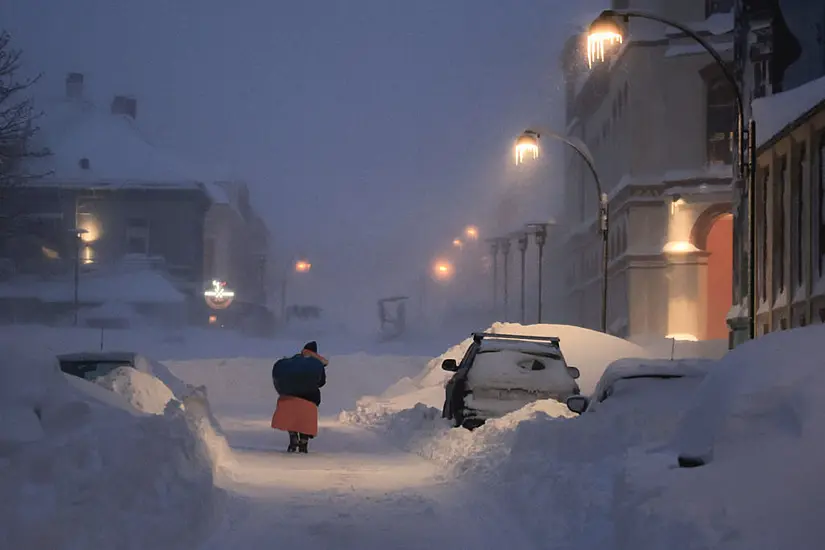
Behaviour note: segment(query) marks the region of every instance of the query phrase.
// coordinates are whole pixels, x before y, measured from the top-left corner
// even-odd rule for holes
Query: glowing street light
[[[517,165],[522,164],[526,157],[532,157],[532,159],[537,159],[539,155],[539,134],[531,130],[527,130],[517,139],[514,147],[515,155],[515,161]]]
[[[479,237],[479,231],[477,227],[470,225],[465,228],[464,233],[465,237],[469,240],[476,241]]]
[[[454,273],[454,267],[449,261],[441,259],[436,261],[433,265],[433,274],[435,278],[439,280],[444,281],[451,279]]]
[[[460,249],[463,247],[463,242],[460,240],[462,239],[454,239],[452,245],[453,243],[453,246]]]
[[[618,44],[622,44],[623,40],[623,30],[614,18],[603,13],[591,24],[587,38],[587,54],[589,67],[592,68],[593,64],[596,60],[603,62],[605,57],[606,46]]]
[[[295,263],[295,271],[301,273],[305,273],[311,271],[312,264],[305,260],[300,260]]]

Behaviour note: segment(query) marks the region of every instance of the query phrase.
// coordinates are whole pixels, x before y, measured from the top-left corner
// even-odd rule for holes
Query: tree
[[[20,183],[31,176],[26,172],[25,158],[45,155],[47,151],[35,151],[31,149],[31,139],[38,130],[34,123],[40,114],[35,112],[33,100],[27,91],[38,81],[40,75],[22,80],[17,77],[21,67],[22,51],[12,47],[10,33],[0,30],[0,201],[6,188]]]

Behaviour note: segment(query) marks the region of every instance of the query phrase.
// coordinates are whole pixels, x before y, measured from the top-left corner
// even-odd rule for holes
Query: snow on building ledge
[[[798,122],[806,118],[808,114],[817,109],[825,108],[825,76],[791,90],[773,95],[757,99],[752,102],[752,115],[756,123],[756,138],[757,148],[761,149],[771,143],[786,131],[790,131]]]

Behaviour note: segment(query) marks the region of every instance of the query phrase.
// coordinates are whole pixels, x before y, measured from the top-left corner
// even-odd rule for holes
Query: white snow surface
[[[719,361],[702,384],[674,435],[673,444],[654,452],[632,452],[622,473],[616,480],[617,503],[616,508],[617,542],[621,548],[683,550],[705,548],[728,550],[766,550],[778,548],[820,549],[825,531],[819,511],[825,504],[825,478],[820,471],[825,450],[820,428],[825,424],[825,407],[822,396],[825,386],[825,372],[820,351],[825,329],[821,324],[808,327],[770,334],[736,348]],[[675,469],[676,455],[680,453],[703,457],[710,462],[700,468]]]
[[[41,348],[33,349],[4,345],[0,362],[0,541],[0,548],[76,550],[91,548],[189,548],[198,543],[220,510],[222,496],[213,483],[214,462],[206,441],[197,435],[202,418],[194,411],[169,406],[162,414],[143,414],[118,395],[82,379],[61,374],[54,356]]]
[[[793,123],[808,111],[825,101],[825,77],[821,77],[796,88],[780,93],[756,99],[751,103],[752,115],[756,122],[756,137],[757,147],[762,146],[789,125]]]
[[[163,414],[169,402],[175,400],[175,396],[165,384],[155,377],[130,367],[119,367],[102,377],[95,379],[95,383],[106,389],[124,397],[129,404],[140,411],[153,414]]]

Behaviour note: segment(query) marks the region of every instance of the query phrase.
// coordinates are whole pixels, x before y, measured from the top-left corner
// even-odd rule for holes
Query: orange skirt
[[[283,396],[278,398],[276,409],[272,417],[271,428],[289,432],[297,432],[313,436],[316,436],[318,432],[318,407],[310,401],[301,398],[288,396]]]

